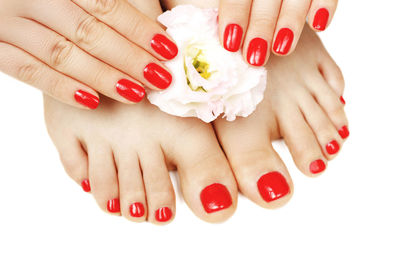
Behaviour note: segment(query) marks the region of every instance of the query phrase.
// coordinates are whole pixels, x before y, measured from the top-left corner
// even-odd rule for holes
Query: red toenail
[[[309,168],[311,173],[316,174],[321,172],[325,170],[326,166],[324,161],[320,159],[318,160],[316,160],[311,163]]]
[[[313,23],[313,28],[320,31],[324,31],[326,28],[329,18],[329,11],[325,8],[321,8],[316,12]]]
[[[157,221],[161,222],[165,222],[171,219],[172,215],[172,211],[168,207],[164,207],[159,209],[155,212],[155,217]]]
[[[331,154],[335,154],[339,151],[340,147],[340,146],[336,140],[334,140],[332,141],[326,145],[326,150],[328,154],[333,155]]]
[[[349,131],[347,126],[343,126],[338,132],[340,136],[344,139],[346,139],[349,135]]]
[[[257,183],[258,189],[262,197],[266,202],[270,202],[278,199],[283,197],[289,193],[290,192],[290,188],[285,178],[281,173],[277,172],[271,172],[264,175],[259,179]]]
[[[213,183],[215,184],[210,185],[203,189],[200,195],[200,198],[204,208],[207,213],[211,213],[216,212],[220,210],[225,209],[231,206],[232,204],[232,199],[230,194],[227,188],[223,185],[218,183]]]
[[[344,106],[346,103],[346,102],[343,97],[342,95],[340,98],[340,100]]]
[[[143,204],[139,202],[137,202],[135,203],[130,205],[130,215],[133,217],[142,217],[145,213],[145,209]]]
[[[120,202],[118,198],[110,200],[109,200],[107,204],[107,210],[112,213],[115,213],[120,212]]]
[[[86,192],[90,192],[91,190],[90,183],[88,179],[86,179],[81,182],[82,189]]]

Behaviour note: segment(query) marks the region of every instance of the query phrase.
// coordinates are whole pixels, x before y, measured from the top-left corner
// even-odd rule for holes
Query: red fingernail
[[[320,159],[318,160],[316,160],[311,163],[309,168],[311,173],[316,174],[321,172],[325,170],[326,166],[324,161]]]
[[[242,37],[243,33],[243,30],[241,26],[237,24],[230,24],[226,26],[224,34],[224,48],[229,51],[234,52],[238,51],[240,47]]]
[[[340,136],[344,139],[346,139],[349,135],[349,131],[347,126],[343,126],[338,132]]]
[[[268,44],[267,41],[261,38],[253,38],[249,44],[247,55],[247,59],[249,63],[250,64],[256,66],[261,66],[264,64],[267,53],[268,48]]]
[[[344,106],[346,103],[342,95],[340,98],[340,100]]]
[[[92,191],[91,190],[90,183],[88,179],[86,179],[81,182],[81,186],[83,190],[83,191],[88,192]]]
[[[164,207],[159,209],[155,212],[155,217],[157,221],[161,222],[165,222],[169,220],[172,216],[172,212],[168,207]]]
[[[335,154],[339,151],[340,147],[340,146],[336,140],[333,140],[326,145],[326,150],[328,154],[333,155],[331,154]]]
[[[320,8],[316,13],[314,18],[313,25],[314,29],[321,31],[324,31],[326,28],[329,18],[329,11],[325,8]]]
[[[259,192],[262,197],[266,202],[270,202],[276,200],[285,196],[286,195],[290,192],[290,188],[285,178],[281,173],[277,172],[271,172],[264,175],[258,180],[257,184]]]
[[[145,214],[145,210],[144,206],[141,202],[137,202],[135,203],[130,205],[130,215],[133,217],[141,217]]]
[[[159,54],[163,57],[169,60],[174,58],[178,53],[178,48],[175,44],[174,42],[173,42],[165,36],[161,34],[156,34],[151,41],[151,47]]]
[[[82,90],[77,90],[74,95],[75,100],[79,103],[91,109],[95,109],[98,107],[99,103],[99,98],[89,93]]]
[[[137,103],[141,101],[144,98],[145,94],[145,89],[141,86],[138,84],[126,79],[120,79],[116,85],[117,92],[122,96],[130,101]]]
[[[155,86],[161,89],[165,89],[169,87],[172,81],[172,75],[166,70],[160,66],[154,63],[150,63],[145,67],[144,71],[144,75],[145,79]]]
[[[293,31],[288,28],[282,28],[278,33],[275,40],[274,44],[274,48],[273,48],[276,53],[283,55],[285,55],[290,51],[294,37]]]
[[[211,213],[216,212],[220,210],[225,209],[231,206],[232,204],[232,199],[230,194],[227,188],[223,185],[218,183],[214,183],[214,184],[208,186],[203,189],[200,195],[200,198],[204,208],[207,213]]]
[[[112,213],[115,213],[120,212],[120,202],[118,198],[110,200],[109,200],[107,204],[107,210]]]

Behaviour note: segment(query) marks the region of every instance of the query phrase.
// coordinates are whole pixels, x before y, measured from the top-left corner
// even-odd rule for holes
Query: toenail
[[[278,199],[283,197],[289,193],[290,192],[290,188],[285,178],[281,173],[277,172],[271,172],[264,175],[259,179],[257,183],[258,189],[262,197],[266,202],[270,202]]]
[[[83,191],[88,192],[92,191],[91,190],[90,183],[88,179],[86,179],[81,182],[81,186],[83,190]]]
[[[338,132],[340,136],[344,139],[346,139],[349,135],[349,131],[347,126],[343,126]]]
[[[118,198],[114,198],[116,199],[109,200],[107,204],[107,210],[112,213],[115,213],[120,212],[120,202]]]
[[[346,102],[343,97],[342,95],[340,98],[341,103],[344,105],[346,104]]]
[[[227,188],[223,185],[218,183],[214,183],[214,184],[208,186],[203,189],[200,195],[200,198],[204,208],[207,213],[211,213],[216,212],[220,210],[225,209],[231,206],[232,204],[232,199],[230,194]]]
[[[309,168],[311,173],[316,174],[321,172],[325,170],[326,166],[324,161],[320,159],[319,159],[317,160],[316,160],[311,163]]]
[[[144,206],[141,202],[137,202],[132,204],[131,204],[129,209],[130,211],[130,215],[133,217],[141,217],[145,214],[145,210]]]
[[[328,154],[333,155],[331,154],[335,154],[339,151],[340,147],[340,146],[336,140],[334,140],[330,142],[326,145],[326,150]]]
[[[155,217],[157,221],[161,222],[165,222],[169,220],[172,216],[172,211],[168,207],[164,207],[159,209],[155,212]]]

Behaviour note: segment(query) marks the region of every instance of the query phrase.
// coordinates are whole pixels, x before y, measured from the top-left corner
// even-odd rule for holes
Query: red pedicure
[[[137,202],[135,203],[130,205],[129,209],[130,211],[130,215],[133,217],[141,217],[145,214],[145,210],[144,206],[141,202]]]
[[[326,28],[329,18],[329,11],[325,8],[321,8],[316,12],[313,23],[313,28],[320,31],[324,31]]]
[[[175,44],[174,42],[173,42],[165,36],[161,34],[156,34],[151,41],[151,47],[159,54],[163,57],[169,60],[174,58],[178,53],[178,48]]]
[[[271,172],[264,175],[258,180],[257,184],[259,192],[262,197],[266,202],[270,202],[278,199],[283,197],[289,193],[290,192],[290,188],[285,178],[281,173],[277,172]]]
[[[208,186],[203,189],[200,195],[200,198],[204,208],[207,213],[211,213],[216,212],[220,210],[225,209],[231,206],[232,204],[232,199],[230,194],[227,188],[223,185],[218,183],[214,183],[214,184]]]
[[[314,161],[310,164],[309,168],[311,173],[316,174],[321,172],[325,170],[326,166],[324,161],[320,159]]]
[[[166,70],[160,66],[155,63],[149,63],[144,69],[144,77],[152,84],[157,87],[161,89],[165,89],[169,87],[172,81],[172,75]]]
[[[95,109],[98,107],[99,103],[99,98],[94,95],[91,94],[82,90],[77,90],[74,95],[75,100],[79,103],[91,109]]]
[[[81,182],[81,186],[83,190],[83,191],[88,192],[92,191],[91,190],[90,183],[88,179],[86,179]]]
[[[340,98],[340,100],[344,106],[346,103],[346,102],[343,97],[342,95]]]
[[[336,140],[333,140],[326,145],[326,150],[328,154],[333,155],[331,154],[335,154],[339,151],[340,147],[340,146]]]
[[[282,55],[286,55],[290,50],[293,42],[294,36],[294,35],[293,31],[288,28],[282,28],[278,33],[275,40],[274,44],[274,48],[273,48],[275,52]]]
[[[172,211],[168,207],[164,207],[159,209],[155,212],[155,217],[157,221],[162,222],[166,222],[171,219],[172,215]]]
[[[116,85],[117,92],[122,96],[130,101],[137,103],[141,101],[144,98],[145,94],[145,89],[141,86],[138,84],[126,79],[120,79]]]
[[[224,48],[229,51],[231,52],[235,52],[239,50],[243,33],[243,30],[241,26],[237,24],[230,24],[226,26],[224,34]]]
[[[247,59],[249,63],[250,64],[256,66],[261,66],[264,64],[267,53],[268,48],[268,44],[267,41],[261,38],[253,38],[249,44],[247,55]]]
[[[107,210],[112,213],[115,213],[120,212],[120,202],[118,198],[110,200],[109,200],[107,204]]]
[[[338,132],[340,136],[344,139],[346,139],[349,135],[349,131],[347,126],[343,126]]]

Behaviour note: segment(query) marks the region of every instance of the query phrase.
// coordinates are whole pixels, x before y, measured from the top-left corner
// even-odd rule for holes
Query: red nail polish
[[[316,160],[311,163],[309,168],[311,173],[316,174],[321,172],[325,170],[326,166],[324,161],[320,159],[318,160]]]
[[[349,131],[347,126],[343,126],[338,132],[340,136],[344,139],[346,139],[349,135]]]
[[[342,95],[340,98],[341,103],[344,105],[347,103],[345,101]]]
[[[262,197],[266,202],[270,202],[278,199],[283,197],[289,193],[290,192],[290,188],[285,178],[281,173],[277,172],[271,172],[264,175],[258,180],[257,184],[259,192]]]
[[[230,24],[226,26],[224,34],[224,48],[229,51],[231,52],[235,52],[239,50],[243,33],[243,30],[241,26],[237,24]]]
[[[81,182],[81,186],[83,190],[83,191],[88,192],[92,191],[91,190],[90,183],[88,179],[86,179]]]
[[[79,103],[91,109],[95,109],[98,107],[99,103],[99,98],[89,93],[82,90],[77,90],[74,95],[75,100]]]
[[[200,195],[200,198],[204,208],[207,213],[211,213],[216,212],[220,210],[225,209],[231,206],[232,204],[232,199],[230,194],[227,188],[223,185],[218,183],[214,183],[214,184],[208,186],[203,189]]]
[[[130,215],[133,217],[142,217],[145,213],[145,209],[143,204],[139,202],[137,202],[130,205]]]
[[[154,63],[150,63],[145,67],[144,71],[144,75],[145,79],[149,81],[152,84],[160,89],[165,89],[169,87],[172,81],[172,75],[166,70],[160,66]]]
[[[293,31],[288,28],[282,28],[278,33],[275,40],[274,44],[274,48],[273,48],[275,52],[282,55],[286,55],[290,50],[293,42],[294,36],[294,35]]]
[[[249,63],[250,64],[256,66],[261,66],[264,64],[267,53],[268,48],[268,44],[267,41],[261,38],[253,38],[249,44],[247,55],[247,59]]]
[[[174,42],[173,42],[165,36],[161,34],[156,34],[151,41],[151,47],[159,54],[163,57],[169,60],[174,58],[178,53],[178,48],[175,44]]]
[[[112,213],[115,213],[120,212],[120,202],[118,198],[110,200],[109,200],[107,204],[107,210]]]
[[[120,79],[116,85],[117,92],[122,96],[130,101],[137,103],[141,101],[144,98],[145,94],[145,89],[141,86],[138,84],[126,79]]]
[[[325,8],[321,8],[316,12],[313,23],[313,28],[320,31],[324,31],[326,28],[329,18],[329,11]]]
[[[328,154],[333,155],[331,154],[335,154],[339,151],[340,147],[340,146],[336,140],[333,140],[326,145],[326,150]]]
[[[155,217],[157,221],[162,222],[166,222],[171,219],[172,215],[172,211],[168,207],[164,207],[159,209],[155,212]]]

